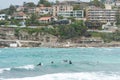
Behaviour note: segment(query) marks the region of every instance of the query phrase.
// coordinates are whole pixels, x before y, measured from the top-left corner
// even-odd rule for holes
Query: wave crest
[[[33,65],[27,65],[25,66],[15,67],[19,69],[24,69],[31,70],[35,68],[35,66]]]
[[[83,72],[81,73],[65,73],[51,74],[41,76],[35,77],[20,78],[12,79],[6,79],[9,80],[120,80],[120,75],[116,74],[112,74],[114,73],[110,74],[101,73],[91,72],[92,73],[87,72]]]
[[[3,73],[5,71],[9,71],[19,69],[24,69],[28,70],[32,70],[36,67],[33,65],[25,65],[27,66],[22,66],[11,68],[2,68],[0,69],[0,73]]]
[[[3,73],[5,71],[10,71],[12,69],[10,68],[2,68],[1,70],[0,68],[0,73]]]

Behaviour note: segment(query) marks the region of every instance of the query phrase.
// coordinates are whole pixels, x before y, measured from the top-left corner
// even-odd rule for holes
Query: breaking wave
[[[11,68],[2,68],[0,69],[0,73],[3,73],[5,71],[9,71],[19,69],[24,69],[28,70],[32,70],[36,67],[33,65],[25,65],[27,66],[22,66]]]
[[[35,68],[35,66],[33,65],[27,65],[25,66],[15,67],[19,69],[24,69],[31,70]]]
[[[45,75],[41,76],[33,77],[20,78],[8,79],[2,79],[5,80],[120,80],[120,74],[114,73],[109,73],[109,74],[101,72],[83,72],[79,73],[64,73],[50,74]]]
[[[0,73],[3,73],[5,71],[10,71],[12,69],[10,68],[2,68],[1,70],[0,68]]]

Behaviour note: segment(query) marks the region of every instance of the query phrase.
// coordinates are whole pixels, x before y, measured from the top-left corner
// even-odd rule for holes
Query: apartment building
[[[88,9],[86,14],[87,20],[94,21],[99,21],[104,23],[111,22],[111,23],[116,22],[116,12],[117,10],[106,9],[96,8],[90,8],[92,9]]]
[[[47,14],[52,15],[52,7],[51,7],[39,6],[41,7],[37,7],[36,10],[37,14],[40,15],[46,15]]]
[[[62,11],[58,12],[57,16],[58,14],[58,16],[62,16],[66,18],[70,17],[79,18],[83,18],[84,16],[84,11],[82,10],[75,10],[71,11]]]
[[[36,7],[31,7],[33,8],[27,8],[28,12],[28,14],[32,14],[36,13]]]
[[[73,6],[69,4],[64,3],[60,3],[62,4],[54,5],[52,6],[53,12],[53,16],[57,16],[59,12],[64,11],[73,11]]]

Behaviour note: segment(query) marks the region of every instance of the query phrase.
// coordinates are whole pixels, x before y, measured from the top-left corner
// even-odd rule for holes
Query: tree
[[[88,4],[93,5],[97,7],[105,8],[105,6],[101,1],[97,0],[94,0],[92,1]]]
[[[8,25],[10,23],[8,21],[2,20],[0,21],[0,25]]]
[[[47,1],[47,2],[44,3],[44,6],[49,7],[51,6],[51,3]]]
[[[116,25],[120,25],[120,7],[118,7],[118,9],[116,13]]]
[[[39,25],[39,23],[37,19],[37,16],[34,14],[32,14],[30,18],[31,19],[26,20],[26,25],[29,26],[34,26]]]
[[[51,6],[51,3],[46,0],[40,0],[38,1],[38,5],[41,4],[42,4],[47,7]]]
[[[64,17],[60,15],[59,14],[58,19],[63,19]]]
[[[80,5],[74,5],[73,8],[73,10],[80,10],[80,8],[81,10]]]
[[[69,17],[68,19],[72,21],[73,22],[75,22],[76,21],[74,17]]]
[[[16,10],[15,6],[11,5],[10,6],[8,10],[7,15],[12,15]]]
[[[59,4],[60,3],[59,0],[56,0],[56,4]]]
[[[15,25],[19,25],[19,21],[13,18],[10,19],[10,24]]]
[[[24,2],[24,5],[23,3],[24,7],[35,7],[36,6],[33,2],[29,2],[29,3]]]
[[[39,0],[38,3],[39,4],[44,4],[45,2],[45,0]]]
[[[84,35],[86,32],[87,28],[88,27],[84,26],[83,21],[77,21],[72,24],[70,25],[62,25],[61,27],[61,25],[57,27],[57,31],[55,32],[60,32],[57,34],[61,37],[59,38],[66,39],[67,39],[80,36]]]

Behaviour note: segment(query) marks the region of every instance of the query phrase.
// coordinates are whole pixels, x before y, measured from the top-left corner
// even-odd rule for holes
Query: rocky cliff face
[[[65,39],[60,39],[57,37],[52,35],[36,29],[26,29],[28,28],[24,29],[20,28],[19,29],[13,28],[6,28],[8,27],[4,28],[0,27],[0,47],[12,47],[9,45],[13,44],[17,44],[18,47],[79,47],[83,46],[81,47],[92,46],[90,47],[95,46],[105,46],[102,39],[92,38],[86,38],[86,37],[84,38],[78,37],[71,39],[63,40]]]
[[[3,46],[8,47],[10,43],[16,43],[16,40],[19,40],[23,47],[36,47],[43,46],[54,45],[58,40],[58,38],[54,36],[47,33],[34,31],[34,32],[31,33],[23,29],[17,30],[17,32],[15,28],[0,28],[0,39],[3,41],[0,41],[0,44],[3,44],[0,46]],[[6,41],[4,40],[10,40],[8,41],[4,42]]]

